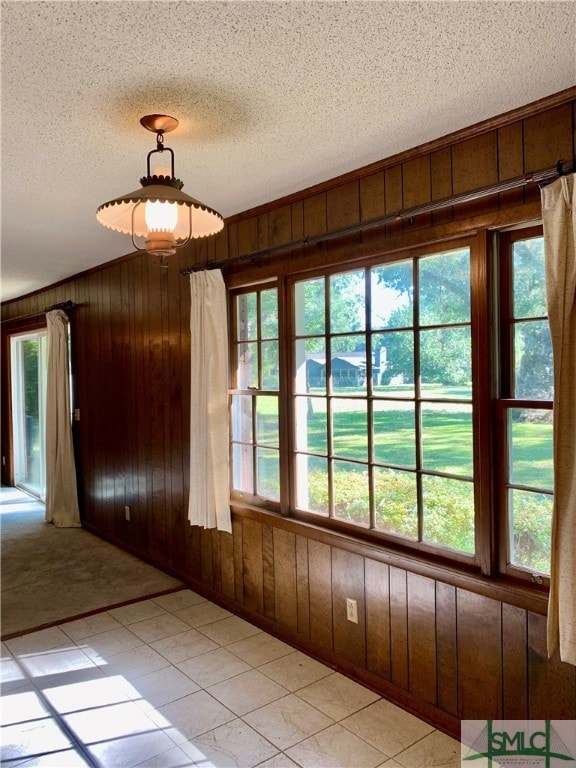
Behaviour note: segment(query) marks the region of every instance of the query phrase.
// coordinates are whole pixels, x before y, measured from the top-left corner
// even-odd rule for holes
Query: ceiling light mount
[[[171,148],[164,145],[164,133],[174,131],[179,123],[178,119],[166,115],[155,114],[142,117],[140,121],[143,127],[156,134],[156,149],[149,151],[147,158],[147,175],[139,180],[142,188],[100,205],[97,211],[97,221],[116,231],[130,234],[134,248],[139,250],[135,237],[145,237],[145,248],[147,252],[159,257],[162,265],[167,256],[173,255],[177,247],[181,247],[192,239],[215,234],[224,227],[223,217],[215,210],[182,192],[183,182],[174,176],[174,154]],[[160,167],[151,172],[151,159],[153,155],[166,153],[170,154],[170,167]]]

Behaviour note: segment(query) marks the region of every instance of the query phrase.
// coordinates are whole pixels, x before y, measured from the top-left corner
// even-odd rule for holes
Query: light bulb
[[[178,209],[176,203],[153,201],[147,201],[145,207],[145,219],[148,231],[160,232],[174,232],[178,219]]]

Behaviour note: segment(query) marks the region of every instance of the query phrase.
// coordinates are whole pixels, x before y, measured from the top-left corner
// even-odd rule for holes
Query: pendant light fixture
[[[147,158],[147,175],[140,180],[142,188],[114,199],[99,206],[97,212],[97,220],[110,229],[131,235],[133,247],[139,250],[135,237],[145,237],[145,251],[159,257],[162,265],[166,257],[174,254],[176,248],[185,245],[191,239],[213,235],[222,230],[224,224],[222,216],[210,207],[182,192],[183,182],[174,176],[174,152],[164,144],[164,134],[173,130],[178,126],[178,119],[169,116],[155,114],[142,117],[140,121],[143,127],[156,134],[156,149],[149,152]],[[151,174],[151,155],[170,153],[170,167],[156,167]]]

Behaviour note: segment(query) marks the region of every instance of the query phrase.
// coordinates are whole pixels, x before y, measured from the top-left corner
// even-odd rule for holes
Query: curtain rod
[[[356,233],[397,221],[414,219],[416,216],[472,201],[521,187],[531,183],[538,183],[541,187],[559,177],[576,171],[576,155],[571,161],[560,161],[553,167],[544,170],[536,171],[499,183],[483,187],[464,193],[448,197],[367,220],[356,224],[308,237],[303,238],[281,245],[250,252],[228,259],[203,263],[182,268],[179,273],[183,276],[206,269],[218,268],[245,262],[254,263],[259,257],[276,255],[287,251]]]
[[[77,306],[75,302],[68,300],[50,306],[36,312],[24,315],[9,318],[2,320],[2,324],[6,323],[24,320],[34,318],[53,310],[61,309],[66,312],[70,311]]]

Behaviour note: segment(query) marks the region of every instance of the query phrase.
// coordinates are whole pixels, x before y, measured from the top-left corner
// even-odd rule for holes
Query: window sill
[[[383,544],[377,544],[339,531],[331,530],[309,522],[289,517],[232,499],[230,503],[232,515],[242,518],[252,519],[328,545],[337,547],[386,564],[398,568],[439,581],[446,584],[542,615],[547,615],[548,593],[546,588],[538,585],[528,586],[501,576],[493,577],[484,576],[476,571],[445,562],[438,562],[413,554],[394,549]]]

